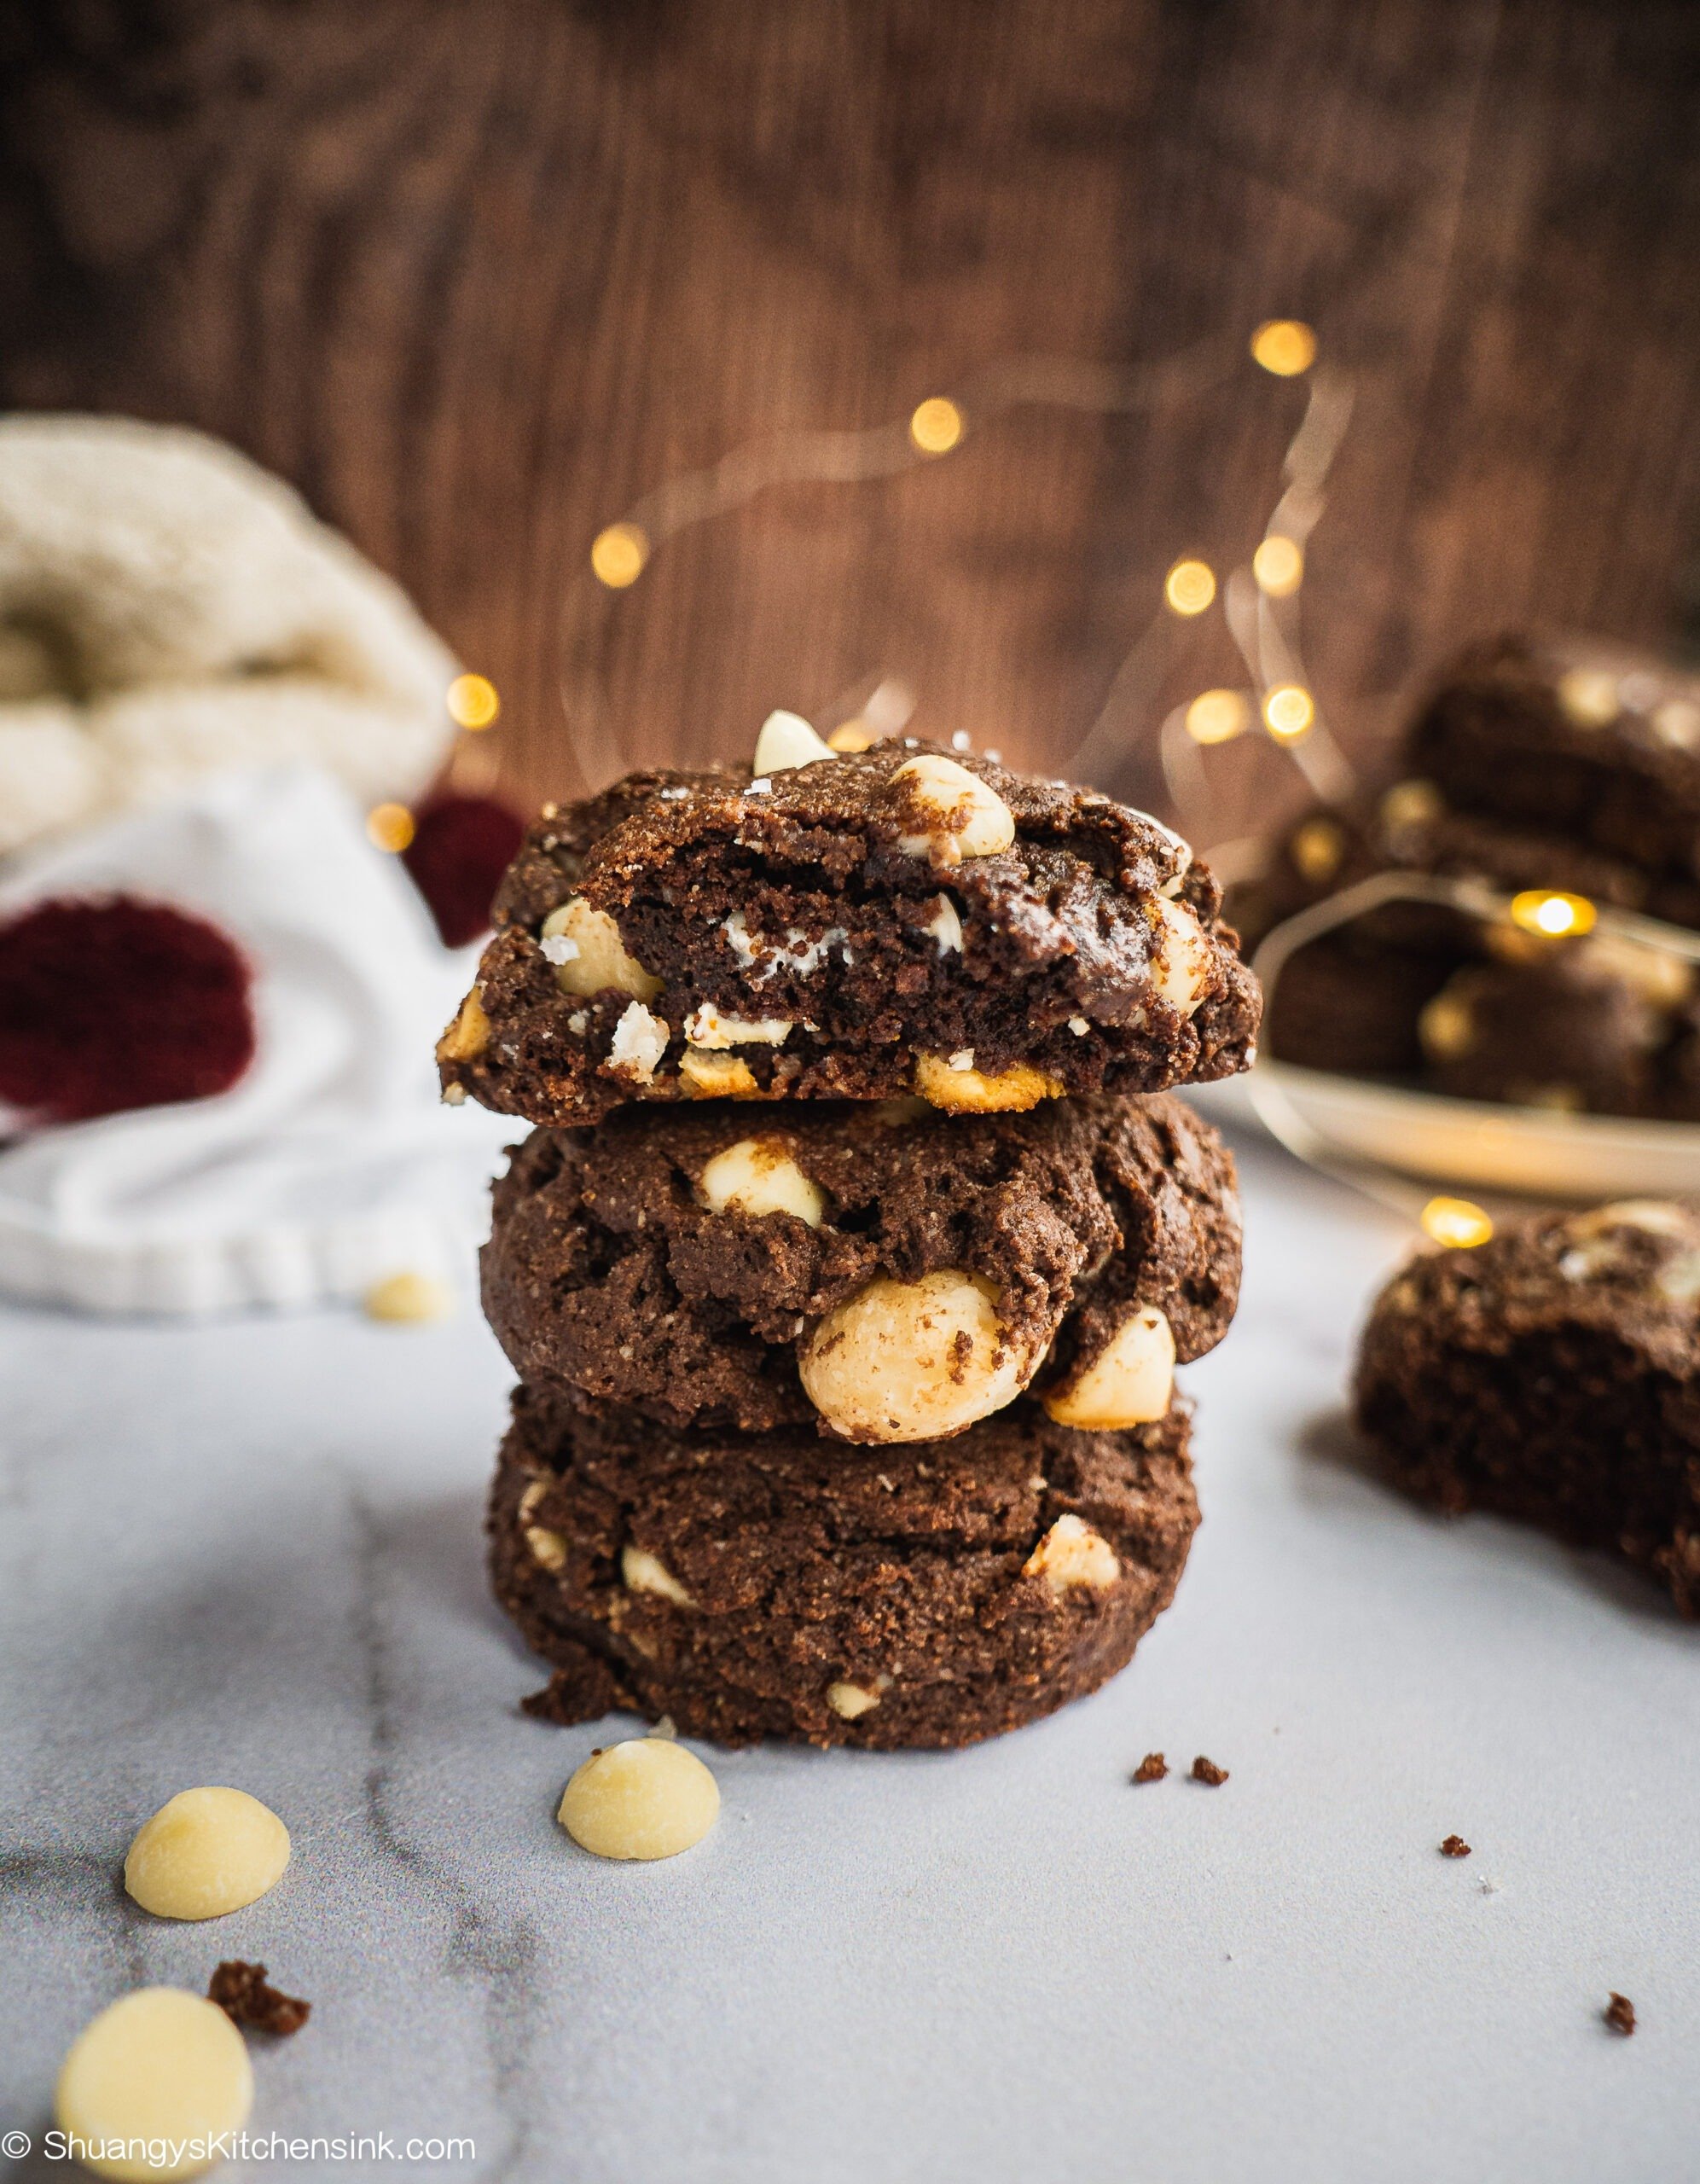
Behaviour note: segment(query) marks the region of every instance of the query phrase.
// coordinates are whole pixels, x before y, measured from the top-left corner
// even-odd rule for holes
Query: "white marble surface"
[[[3,1328],[4,1970],[0,1976],[0,2106],[5,2125],[40,2133],[60,2054],[93,2011],[139,1980],[201,1984],[219,1955],[260,1957],[316,2010],[299,2038],[257,2054],[258,2129],[467,2135],[477,2157],[432,2173],[602,2184],[886,2184],[1093,2180],[1680,2180],[1700,2171],[1700,1639],[1636,1580],[1490,1520],[1448,1526],[1403,1505],[1343,1461],[1340,1392],[1356,1319],[1403,1240],[1392,1222],[1262,1148],[1245,1159],[1250,1260],[1244,1313],[1225,1349],[1193,1370],[1204,1526],[1175,1605],[1111,1688],[1046,1724],[965,1755],[874,1757],[771,1749],[713,1757],[725,1802],[717,1833],[688,1857],[647,1869],[601,1865],[574,1849],[551,1818],[560,1783],[605,1729],[550,1730],[514,1711],[540,1677],[484,1597],[479,1512],[508,1375],[473,1311],[421,1331],[327,1314],[183,1329],[13,1312]],[[172,1791],[203,1780],[245,1786],[287,1817],[297,1855],[273,1896],[212,1927],[150,1921],[114,1885],[131,1829]],[[1226,1786],[1128,1784],[1149,1747],[1226,1764]],[[1642,2030],[1624,2042],[1598,2015],[1611,1987],[1634,1998]],[[270,2164],[299,2177],[386,2173],[381,2165]],[[1436,1855],[1453,1829],[1476,1846],[1464,1862]],[[36,2154],[19,2175],[63,2175]]]

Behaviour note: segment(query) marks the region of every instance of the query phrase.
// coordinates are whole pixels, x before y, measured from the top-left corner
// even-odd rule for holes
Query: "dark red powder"
[[[405,865],[431,909],[445,945],[456,948],[477,938],[490,928],[491,903],[502,875],[520,845],[525,830],[522,820],[504,804],[488,798],[447,793],[432,799],[416,813],[415,838],[403,855]]]
[[[210,1096],[229,1089],[246,1072],[256,1050],[249,967],[235,944],[213,925],[163,904],[121,895],[95,899],[49,898],[0,926],[0,1104],[20,1112],[33,1123],[67,1123],[144,1107]]]

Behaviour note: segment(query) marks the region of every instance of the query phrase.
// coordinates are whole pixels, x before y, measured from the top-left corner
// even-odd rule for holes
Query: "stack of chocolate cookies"
[[[1221,1339],[1238,1298],[1239,1229],[1231,1160],[1210,1130],[1168,1087],[1230,1075],[1249,1061],[1259,1008],[1209,874],[1166,828],[1105,799],[907,740],[835,751],[792,715],[772,717],[749,768],[636,773],[585,804],[546,808],[505,880],[476,985],[438,1048],[444,1088],[535,1125],[500,1183],[483,1265],[485,1310],[521,1378],[490,1506],[490,1562],[497,1597],[555,1674],[533,1711],[573,1722],[623,1705],[728,1744],[773,1735],[870,1746],[957,1745],[1030,1720],[1114,1674],[1175,1591],[1198,1518],[1175,1366]]]
[[[1505,639],[1467,650],[1446,669],[1413,717],[1392,777],[1347,805],[1311,809],[1274,842],[1265,871],[1235,892],[1229,913],[1254,944],[1280,921],[1377,873],[1391,871],[1471,881],[1504,899],[1537,890],[1581,898],[1551,930],[1408,901],[1384,905],[1302,948],[1285,965],[1270,1000],[1269,1048],[1278,1059],[1334,1072],[1406,1076],[1451,1097],[1690,1121],[1700,1120],[1700,983],[1680,953],[1593,929],[1593,905],[1632,911],[1679,926],[1700,929],[1700,679],[1648,659],[1599,648]]]

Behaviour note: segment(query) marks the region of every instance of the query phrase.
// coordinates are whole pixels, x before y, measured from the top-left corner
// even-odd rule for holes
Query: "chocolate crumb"
[[[1603,2013],[1605,2023],[1620,2034],[1627,2036],[1633,2034],[1636,2029],[1636,2017],[1633,2005],[1627,1996],[1614,1991],[1610,1993],[1609,2003]]]
[[[1442,1855],[1448,1858],[1459,1859],[1471,1856],[1471,1847],[1457,1833],[1450,1833],[1442,1843],[1439,1847]]]
[[[1164,1779],[1169,1772],[1164,1755],[1160,1751],[1146,1753],[1130,1779],[1135,1784],[1144,1784]]]
[[[208,1998],[223,2010],[235,2024],[282,2037],[294,2034],[305,2024],[312,2008],[309,2001],[281,1993],[267,1984],[265,1965],[226,1960],[217,1966],[208,1986]]]
[[[1228,1779],[1228,1770],[1221,1768],[1203,1755],[1195,1757],[1191,1770],[1192,1780],[1213,1786],[1219,1786]]]

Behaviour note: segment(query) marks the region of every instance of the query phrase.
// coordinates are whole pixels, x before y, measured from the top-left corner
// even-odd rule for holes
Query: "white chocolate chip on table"
[[[585,1850],[606,1859],[648,1861],[672,1856],[693,1847],[711,1830],[718,1814],[720,1800],[715,1777],[702,1762],[669,1737],[653,1735],[624,1741],[593,1753],[574,1774],[563,1793],[557,1816],[561,1826]]]
[[[142,1908],[160,1917],[196,1920],[221,1916],[256,1902],[279,1880],[290,1861],[290,1839],[285,1825],[265,1804],[241,1790],[221,1786],[190,1789],[176,1794],[142,1826],[133,1840],[124,1865],[125,1890]]]
[[[1010,1403],[1030,1379],[1038,1359],[1005,1333],[996,1316],[996,1289],[989,1281],[959,1269],[946,1269],[908,1284],[880,1275],[836,1307],[817,1324],[803,1349],[798,1366],[804,1389],[820,1415],[836,1432],[854,1442],[896,1443],[952,1435]]]
[[[244,2037],[222,2008],[200,1995],[163,1985],[133,1990],[102,2011],[74,2042],[61,2070],[55,2094],[55,2112],[60,2129],[95,2148],[129,2145],[127,2152],[84,2157],[83,2165],[104,2176],[122,2180],[185,2177],[202,2174],[219,2158],[206,2144],[242,2129],[251,2115],[253,2076]],[[145,2158],[153,2141],[164,2141],[182,2149],[175,2158],[152,2163]]]
[[[1047,1414],[1058,1423],[1085,1430],[1122,1430],[1164,1418],[1171,1403],[1176,1352],[1172,1330],[1165,1315],[1156,1307],[1137,1307],[1116,1331],[1108,1345],[1088,1365],[1040,1397]]]
[[[911,822],[898,837],[898,847],[908,856],[927,858],[934,866],[947,867],[1008,850],[1015,840],[1015,821],[1009,806],[989,786],[959,762],[937,754],[923,753],[896,769],[891,784],[900,793],[902,816]]]
[[[551,912],[540,927],[539,947],[554,968],[557,985],[565,995],[587,998],[611,989],[647,1003],[660,993],[663,985],[626,951],[612,916],[576,897]]]
[[[383,1323],[419,1324],[441,1321],[454,1311],[455,1296],[449,1285],[435,1277],[415,1271],[401,1271],[379,1281],[367,1291],[362,1303],[368,1317]]]
[[[777,1213],[788,1213],[813,1228],[821,1226],[826,1204],[821,1190],[795,1163],[783,1142],[774,1138],[745,1139],[719,1152],[703,1167],[699,1187],[703,1203],[713,1212],[740,1211],[755,1218]]]

